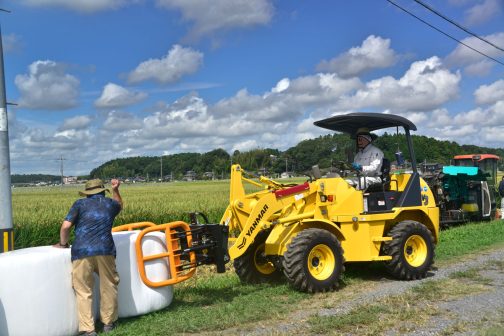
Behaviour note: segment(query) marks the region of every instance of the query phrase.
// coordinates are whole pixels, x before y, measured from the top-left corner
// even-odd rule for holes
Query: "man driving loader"
[[[372,135],[367,128],[359,128],[356,133],[356,139],[358,151],[351,166],[362,174],[360,184],[357,179],[353,180],[349,180],[349,183],[359,189],[363,189],[371,184],[382,182],[380,177],[382,163],[384,155],[382,151],[371,143],[373,142],[377,135]]]

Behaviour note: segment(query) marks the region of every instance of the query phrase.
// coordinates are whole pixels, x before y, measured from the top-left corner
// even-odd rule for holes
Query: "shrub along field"
[[[240,284],[237,276],[231,271],[224,274],[215,274],[212,267],[201,267],[196,276],[185,282],[175,286],[175,294],[173,302],[167,309],[135,318],[121,320],[119,326],[111,335],[161,335],[224,330],[258,321],[274,320],[302,307],[309,307],[330,294],[318,294],[314,296],[297,292],[284,283],[261,285],[246,285]],[[177,220],[188,220],[187,213],[195,211],[207,213],[210,222],[217,223],[228,203],[229,181],[209,181],[207,182],[189,182],[154,184],[122,184],[120,190],[126,207],[117,218],[115,225],[143,221],[151,221],[159,224]],[[82,186],[71,187],[35,188],[19,188],[13,190],[13,209],[15,232],[15,249],[27,247],[52,244],[58,241],[61,222],[73,202],[79,198],[78,193]],[[501,220],[455,227],[441,232],[441,240],[436,249],[436,262],[437,266],[490,247],[504,245],[504,226]],[[385,274],[385,269],[378,263],[368,267],[348,267],[341,282],[342,288],[352,288],[353,284],[364,283],[370,274],[378,274],[377,280]],[[346,295],[342,289],[338,295]]]

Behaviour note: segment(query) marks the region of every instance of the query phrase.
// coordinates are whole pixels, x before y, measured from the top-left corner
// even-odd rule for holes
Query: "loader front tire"
[[[313,293],[330,291],[334,290],[338,287],[340,277],[344,269],[344,265],[343,251],[338,240],[331,232],[321,229],[312,228],[301,231],[294,237],[288,246],[283,259],[283,268],[284,274],[292,286],[296,289],[305,292]]]
[[[384,254],[393,257],[390,261],[386,262],[385,265],[390,274],[399,279],[404,280],[412,280],[425,278],[433,263],[434,257],[434,241],[431,231],[424,225],[415,221],[407,220],[397,224],[389,231],[388,235],[392,240],[384,243],[383,250]]]
[[[282,274],[274,265],[274,264],[266,259],[265,253],[265,242],[269,234],[269,231],[263,231],[258,233],[254,241],[243,255],[235,259],[233,263],[234,265],[235,271],[242,283],[254,284],[268,282],[273,282],[277,281],[281,278]]]

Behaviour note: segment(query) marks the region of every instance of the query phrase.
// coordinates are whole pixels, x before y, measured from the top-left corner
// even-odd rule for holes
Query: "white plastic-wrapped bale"
[[[173,296],[173,290],[172,286],[153,288],[146,286],[142,281],[139,274],[137,266],[135,244],[138,234],[137,232],[119,232],[113,234],[117,252],[116,265],[120,277],[118,302],[119,306],[119,317],[127,317],[141,315],[167,307],[171,303]],[[166,251],[165,235],[163,233],[153,232],[144,236],[142,244],[142,249],[145,256],[154,254],[158,254]],[[168,263],[164,260],[158,259],[146,262],[146,274],[149,280],[153,281],[157,281],[169,279],[169,268]]]
[[[0,336],[74,335],[78,333],[78,324],[75,297],[72,287],[70,249],[59,249],[47,246],[17,250],[0,254]],[[120,232],[113,235],[117,251],[116,265],[120,278],[118,293],[119,317],[127,317],[141,315],[167,307],[171,303],[173,296],[172,287],[149,288],[141,280],[137,268],[135,243],[138,232]],[[144,255],[157,254],[166,250],[164,233],[149,233],[143,240],[142,248]],[[152,281],[169,279],[169,267],[165,261],[156,260],[146,263],[146,274]],[[95,312],[98,312],[99,291],[98,280],[94,290]]]
[[[71,265],[69,249],[58,249],[48,246],[17,250],[0,255],[0,335],[22,336],[29,335],[52,335],[56,336],[63,335],[72,335],[77,332],[78,324],[75,297],[71,283]]]

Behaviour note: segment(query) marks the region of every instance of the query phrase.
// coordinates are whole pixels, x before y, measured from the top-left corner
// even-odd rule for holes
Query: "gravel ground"
[[[318,306],[310,307],[302,306],[279,321],[265,321],[213,333],[203,333],[207,335],[302,335],[311,333],[306,322],[313,315],[326,316],[341,316],[362,305],[374,303],[385,297],[401,295],[414,287],[431,280],[439,281],[447,278],[452,274],[478,268],[483,268],[479,275],[485,279],[485,291],[445,301],[432,302],[437,306],[438,314],[428,317],[429,321],[421,326],[414,326],[407,335],[484,335],[486,329],[490,328],[492,321],[500,321],[499,328],[489,335],[504,335],[504,264],[504,248],[496,250],[480,253],[462,261],[448,263],[433,270],[426,279],[414,281],[397,281],[384,278],[366,284],[363,289],[352,293],[345,293],[346,288],[331,294],[339,300],[326,301]],[[384,335],[404,335],[404,333],[394,330],[383,330]],[[318,294],[319,301],[323,301],[324,294]],[[329,333],[338,334],[337,330],[333,330]],[[498,268],[496,262],[501,263]]]

